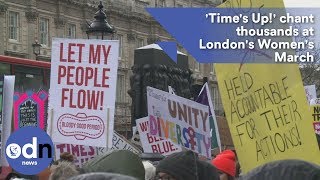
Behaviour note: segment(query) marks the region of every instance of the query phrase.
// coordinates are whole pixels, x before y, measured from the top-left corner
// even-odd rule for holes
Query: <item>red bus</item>
[[[36,92],[36,91],[41,90],[46,90],[48,91],[50,84],[50,68],[51,64],[50,62],[40,61],[29,59],[20,58],[8,56],[0,55],[0,74],[11,75],[15,75],[15,91],[18,91],[23,92],[26,90],[32,90]]]
[[[15,75],[15,92],[25,92],[25,90],[32,90],[35,92],[42,90],[46,90],[48,92],[50,85],[50,69],[51,63],[49,62],[40,61],[15,57],[0,55],[0,74],[9,75]],[[6,175],[11,172],[11,168],[7,167],[2,167],[0,174],[0,180],[5,179]]]

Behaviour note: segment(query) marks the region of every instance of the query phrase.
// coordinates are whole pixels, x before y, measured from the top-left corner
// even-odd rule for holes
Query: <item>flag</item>
[[[211,131],[211,149],[219,148],[220,152],[221,150],[221,144],[218,126],[217,127],[216,115],[215,117],[214,107],[212,103],[211,98],[209,91],[208,83],[205,83],[202,88],[196,100],[198,103],[205,105],[209,107],[209,119]]]

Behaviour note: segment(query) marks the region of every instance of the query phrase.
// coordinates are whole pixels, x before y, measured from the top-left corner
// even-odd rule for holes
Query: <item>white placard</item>
[[[316,89],[315,85],[310,85],[308,86],[304,86],[305,90],[308,103],[310,104],[310,102],[312,99],[316,99],[317,98]]]
[[[82,39],[66,39],[54,38],[52,45],[52,51],[49,108],[49,131],[54,142],[57,143],[71,143],[81,145],[103,147],[112,147],[112,139],[114,123],[114,116],[116,89],[118,63],[119,49],[119,41],[88,40]]]
[[[310,103],[311,107],[313,105],[320,105],[320,98],[314,98],[316,99],[311,99]]]
[[[69,144],[56,144],[55,147],[55,153],[56,159],[60,158],[61,153],[66,152],[70,153],[71,154],[76,158],[75,163],[76,166],[80,167],[87,162],[95,157],[104,153],[108,151],[108,148],[79,145]],[[134,153],[139,154],[142,152],[128,141],[128,140],[117,133],[116,132],[113,135],[113,137],[112,141],[113,145],[111,149],[124,150],[128,150]]]
[[[141,118],[136,120],[137,128],[139,133],[140,139],[143,149],[145,153],[159,153],[165,156],[170,155],[170,154],[182,151],[181,147],[175,144],[169,139],[160,138],[155,136],[150,135],[149,130],[149,119],[150,118],[146,117],[145,118]]]
[[[2,131],[2,137],[1,135],[2,147],[3,151],[1,151],[1,157],[0,162],[1,166],[9,166],[8,162],[7,162],[4,149],[5,149],[7,139],[8,139],[11,133],[12,122],[13,100],[14,88],[15,80],[15,76],[4,76],[3,98],[3,112]]]
[[[167,139],[171,139],[173,143],[191,150],[196,152],[211,159],[211,138],[209,120],[209,110],[208,106],[203,105],[193,101],[154,88],[147,87],[147,91],[148,111],[149,118],[150,134],[155,136],[162,137]]]

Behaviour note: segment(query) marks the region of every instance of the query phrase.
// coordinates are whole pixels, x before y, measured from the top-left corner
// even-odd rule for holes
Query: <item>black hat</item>
[[[174,177],[175,179],[180,180],[203,180],[207,179],[214,180],[219,179],[219,177],[216,169],[210,164],[206,162],[202,161],[199,160],[197,154],[191,151],[185,151],[183,152],[175,153],[171,155],[160,161],[156,168],[157,168],[157,173],[160,172],[166,173]]]
[[[279,161],[274,161],[258,167],[252,170],[248,173],[240,178],[240,180],[305,180],[319,180],[320,178],[320,166],[307,162],[300,160],[281,160]]]

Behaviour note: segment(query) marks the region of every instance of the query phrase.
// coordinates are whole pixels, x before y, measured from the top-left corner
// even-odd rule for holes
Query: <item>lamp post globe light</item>
[[[35,43],[32,44],[33,50],[34,55],[35,53],[36,59],[37,61],[38,59],[38,57],[40,54],[41,43],[40,45],[36,39]]]
[[[102,1],[100,1],[100,3],[98,7],[98,11],[96,12],[94,16],[94,20],[93,20],[90,25],[88,22],[88,29],[86,32],[88,39],[97,39],[108,40],[112,40],[114,35],[115,31],[114,27],[109,24],[107,20],[106,14],[104,13],[103,8]]]

